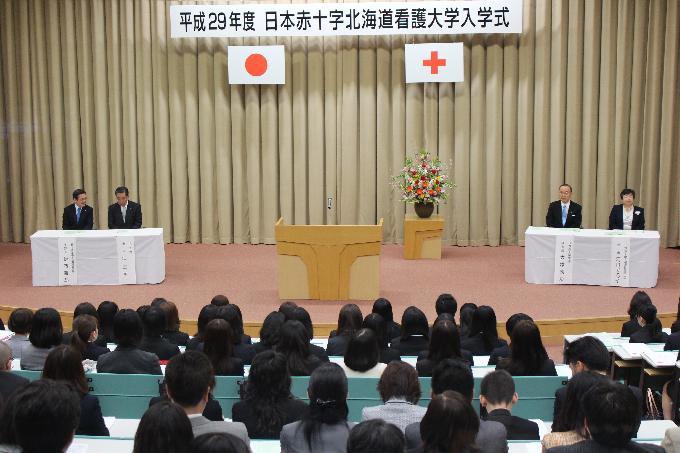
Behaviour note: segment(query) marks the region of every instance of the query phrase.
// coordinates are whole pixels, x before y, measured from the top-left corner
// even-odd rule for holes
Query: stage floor
[[[70,311],[78,302],[89,301],[96,304],[102,300],[113,300],[123,307],[135,307],[148,303],[155,297],[164,297],[177,303],[181,319],[196,319],[201,307],[208,303],[214,294],[224,294],[241,308],[246,322],[261,322],[269,311],[276,310],[280,303],[277,293],[276,254],[274,245],[212,245],[166,244],[166,281],[158,285],[52,287],[32,287],[30,244],[0,244],[0,266],[4,271],[0,276],[0,305],[37,308],[47,306]],[[488,247],[443,247],[442,261],[409,261],[402,259],[403,246],[383,245],[381,262],[381,296],[392,301],[396,319],[408,305],[417,305],[430,317],[434,316],[434,301],[441,292],[451,292],[460,303],[471,302],[494,306],[499,321],[503,322],[511,313],[524,312],[539,320],[605,316],[624,316],[630,299],[637,289],[581,286],[531,285],[524,282],[524,248],[516,246]],[[647,290],[660,312],[676,312],[680,290],[680,249],[661,249],[658,287]],[[301,301],[302,305],[308,309],[315,323],[336,323],[339,309],[346,301]],[[365,313],[370,312],[372,301],[355,301]]]

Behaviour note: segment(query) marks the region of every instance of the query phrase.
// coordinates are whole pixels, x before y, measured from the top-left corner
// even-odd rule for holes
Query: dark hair
[[[537,325],[531,321],[525,320],[518,323],[513,329],[510,346],[511,354],[508,359],[503,360],[503,368],[512,375],[519,376],[535,375],[540,373],[541,369],[548,357],[547,353],[541,339],[540,331]]]
[[[81,361],[85,354],[90,338],[93,332],[97,330],[97,319],[93,316],[87,314],[83,314],[74,318],[72,325],[72,330],[70,342],[71,346],[75,348],[81,355]]]
[[[116,341],[119,346],[126,347],[130,347],[137,346],[142,339],[143,331],[143,327],[141,319],[137,312],[131,309],[122,309],[117,312],[114,318],[113,330]]]
[[[82,302],[77,305],[74,310],[73,314],[74,318],[80,315],[86,314],[98,318],[97,309],[89,302]]]
[[[204,306],[199,313],[197,321],[197,330],[196,337],[199,341],[203,341],[205,328],[210,321],[214,319],[218,318],[219,307],[215,305],[210,304]]]
[[[234,435],[226,433],[206,433],[194,438],[190,445],[189,451],[193,453],[250,453],[250,450],[246,444],[239,438]]]
[[[307,310],[302,307],[298,306],[293,308],[287,316],[287,320],[296,320],[302,323],[306,330],[307,330],[309,339],[313,339],[314,335],[313,325],[309,314]]]
[[[106,338],[109,341],[114,339],[113,330],[114,318],[119,309],[116,303],[111,301],[103,301],[98,306],[97,310],[99,321],[100,334]]]
[[[435,303],[435,308],[437,315],[444,313],[449,313],[455,316],[457,309],[457,302],[453,295],[448,293],[444,293],[439,295]]]
[[[478,308],[476,304],[472,303],[464,303],[461,307],[459,313],[459,317],[461,333],[461,336],[468,336],[473,315],[477,308]]]
[[[123,186],[120,186],[116,188],[114,192],[114,196],[116,194],[123,193],[127,196],[129,196],[129,191],[127,187]]]
[[[438,395],[434,395],[420,424],[420,432],[425,452],[447,452],[478,451],[475,444],[475,439],[479,430],[480,421],[469,400],[459,393],[454,391],[447,391]]]
[[[641,418],[639,404],[631,389],[622,384],[603,380],[586,392],[582,400],[583,411],[588,425],[588,430],[592,439],[598,443],[610,447],[623,447],[635,436],[640,425]]]
[[[231,369],[230,360],[233,356],[233,332],[229,323],[223,319],[218,318],[209,322],[204,331],[204,346],[203,351],[209,359],[213,367],[215,375],[228,375]]]
[[[431,382],[431,389],[433,394],[440,394],[448,390],[453,390],[463,395],[470,400],[473,398],[474,380],[469,364],[460,360],[450,359],[446,359],[441,361],[434,367]]]
[[[33,316],[33,312],[29,309],[25,308],[17,308],[11,312],[8,322],[8,328],[16,334],[20,334],[24,335],[30,333],[32,325]]]
[[[382,351],[388,348],[389,339],[388,338],[386,322],[384,318],[380,315],[376,313],[369,313],[365,318],[362,324],[362,328],[367,328],[372,330],[376,335],[379,347]]]
[[[162,304],[167,302],[167,300],[165,298],[161,297],[156,297],[151,301],[150,306],[156,307]]]
[[[350,369],[359,372],[365,372],[376,366],[380,358],[380,351],[376,335],[371,329],[361,329],[349,340],[344,357],[344,363]]]
[[[289,371],[291,375],[296,376],[303,375],[301,376],[309,375],[310,371],[310,352],[308,332],[301,322],[295,320],[285,321],[280,330],[280,335],[276,350],[286,356]]]
[[[73,347],[65,345],[59,345],[50,351],[46,359],[42,373],[42,378],[69,382],[80,393],[84,395],[89,392],[89,387],[84,372],[81,353]]]
[[[256,355],[252,361],[245,389],[245,400],[249,402],[254,414],[255,427],[257,432],[266,433],[272,437],[278,437],[282,428],[286,421],[286,415],[282,406],[293,397],[290,390],[291,384],[291,379],[287,366],[286,357],[282,354],[268,350]]]
[[[494,347],[498,339],[496,315],[492,307],[483,305],[478,307],[473,313],[471,325],[470,324],[469,336],[471,337],[478,334],[482,337],[485,349],[489,350]]]
[[[347,379],[344,372],[340,366],[330,361],[321,365],[313,371],[310,377],[308,391],[310,401],[309,410],[303,417],[297,429],[303,429],[305,439],[311,451],[312,445],[313,440],[319,436],[322,425],[327,424],[334,424],[347,421],[348,409],[346,400],[348,388]]]
[[[566,387],[566,393],[564,402],[555,416],[552,427],[552,432],[560,432],[575,431],[582,437],[588,437],[584,425],[584,412],[581,402],[584,395],[590,388],[600,382],[607,381],[607,377],[598,373],[589,371],[584,371],[573,376],[569,381]]]
[[[566,183],[564,183],[560,185],[559,188],[564,187],[568,187],[570,190],[570,192],[573,192],[573,189],[571,185]]]
[[[635,320],[638,314],[640,308],[645,305],[651,305],[652,301],[648,294],[644,291],[637,291],[631,298],[627,312],[631,320]]]
[[[182,354],[177,355],[170,359],[166,367],[165,378],[168,393],[171,399],[182,407],[191,407],[197,405],[201,400],[207,391],[213,388],[215,383],[213,369],[209,359],[203,352],[189,350]]]
[[[460,343],[460,335],[457,327],[454,322],[447,320],[436,321],[433,326],[428,349],[427,358],[436,363],[444,359],[451,358],[462,359]]]
[[[480,389],[480,394],[484,396],[491,404],[507,404],[512,402],[515,392],[515,385],[512,377],[506,370],[495,370],[484,377],[481,382]]]
[[[662,325],[660,321],[657,317],[657,310],[655,306],[651,304],[641,306],[638,311],[638,316],[644,319],[646,325],[642,329],[646,330],[650,333],[651,342],[658,343],[664,342],[664,335],[662,331]]]
[[[143,315],[142,319],[143,323],[144,336],[152,338],[157,338],[161,336],[166,327],[166,318],[165,313],[159,306],[150,306]]]
[[[380,314],[385,320],[387,324],[394,321],[393,317],[393,313],[392,306],[389,300],[385,298],[379,298],[374,301],[372,309],[372,313]]]
[[[133,453],[187,453],[194,450],[190,449],[190,445],[193,439],[193,432],[191,422],[182,408],[167,401],[163,401],[149,407],[141,418],[135,435]]]
[[[86,194],[86,192],[82,189],[75,189],[72,194],[72,198],[75,200],[77,200],[80,195]]]
[[[13,406],[13,417],[16,442],[23,453],[62,453],[71,441],[78,425],[81,411],[80,404],[80,399],[73,387],[65,382],[60,382],[47,379],[41,379],[30,383],[15,392]]]
[[[217,314],[218,317],[228,322],[233,332],[231,340],[234,345],[241,343],[241,338],[244,333],[242,320],[241,318],[240,311],[237,306],[233,304],[229,304],[221,307],[219,307]]]
[[[609,369],[610,361],[609,353],[603,342],[597,338],[592,336],[584,336],[566,345],[564,352],[564,362],[569,365],[572,365],[579,361],[583,363],[588,370],[593,371],[604,372]]]
[[[622,200],[625,195],[632,195],[634,199],[636,196],[636,194],[634,190],[629,188],[626,188],[621,191],[620,196],[620,197]]]
[[[151,305],[142,305],[136,308],[138,309],[134,310],[136,311],[142,321],[142,324],[144,324],[144,321],[143,321],[145,313],[151,308]]]
[[[278,311],[284,315],[286,321],[290,319],[290,313],[291,313],[293,309],[297,308],[299,306],[294,302],[290,301],[286,301],[282,303],[281,303],[279,307]]]
[[[14,390],[3,403],[0,408],[0,444],[10,445],[14,445],[17,443],[16,438],[16,430],[14,426],[14,412],[16,396],[18,392]]]
[[[220,295],[215,295],[211,300],[210,304],[212,305],[219,306],[225,306],[230,304],[228,303],[230,303],[228,299],[225,295],[219,294]]]
[[[170,332],[175,332],[179,331],[180,322],[178,310],[176,305],[171,301],[164,300],[156,305],[165,313],[166,324],[164,330]]]
[[[405,440],[404,435],[398,427],[381,419],[372,419],[361,422],[350,431],[347,442],[347,453],[403,453],[405,448]]]
[[[273,347],[278,343],[281,327],[285,321],[285,316],[279,312],[275,311],[268,314],[264,320],[260,330],[260,343],[268,347]]]
[[[422,335],[425,339],[429,339],[429,327],[427,318],[423,312],[418,308],[414,306],[408,306],[403,313],[401,323],[402,335],[401,337],[403,341],[413,335]]]
[[[386,367],[381,376],[377,385],[377,389],[380,394],[382,400],[386,403],[389,399],[396,398],[403,398],[414,405],[418,402],[421,396],[421,391],[417,372],[413,366],[401,361],[392,361]]]
[[[340,335],[352,336],[360,329],[363,321],[363,316],[359,307],[355,304],[345,304],[339,312],[337,334]]]
[[[508,337],[512,337],[512,333],[515,325],[521,321],[534,321],[529,315],[522,313],[515,313],[508,318],[505,325],[506,332]]]
[[[63,331],[61,319],[59,313],[53,308],[39,308],[33,316],[31,330],[29,338],[31,344],[37,348],[50,348],[61,344],[63,335]]]

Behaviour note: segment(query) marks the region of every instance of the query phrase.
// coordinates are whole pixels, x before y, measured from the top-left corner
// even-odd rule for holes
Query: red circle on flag
[[[267,70],[268,65],[267,60],[263,55],[255,53],[257,54],[252,54],[246,58],[245,63],[245,68],[248,73],[252,76],[260,76],[264,74]]]

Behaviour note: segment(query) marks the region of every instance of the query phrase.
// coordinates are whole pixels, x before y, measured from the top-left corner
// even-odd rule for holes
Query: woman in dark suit
[[[509,358],[500,360],[496,369],[504,369],[513,376],[557,376],[557,374],[554,362],[549,358],[542,342],[540,332],[538,327],[533,321],[525,320],[519,322],[512,330],[511,342],[510,346],[511,354]]]
[[[635,191],[626,187],[620,194],[623,203],[618,205],[613,205],[609,218],[609,230],[644,230],[645,226],[644,209],[634,205]]]

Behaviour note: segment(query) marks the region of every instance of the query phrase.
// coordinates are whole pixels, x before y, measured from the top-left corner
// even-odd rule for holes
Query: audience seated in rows
[[[651,304],[647,304],[640,307],[638,311],[637,322],[642,327],[630,336],[630,343],[665,343],[668,335],[662,331],[662,326],[661,322],[657,317],[657,310],[655,306]]]
[[[350,338],[344,358],[343,362],[340,364],[347,377],[380,377],[387,365],[379,361],[380,357],[380,351],[377,338],[374,332],[368,328],[357,331],[355,335]]]
[[[73,314],[73,323],[80,315],[87,315],[95,317],[97,329],[99,322],[99,316],[96,308],[90,302],[81,302],[75,308]],[[62,343],[68,345],[72,344],[71,340],[73,333],[76,329],[72,326],[71,331],[64,333]],[[98,334],[94,341],[95,345],[101,347],[107,347],[106,338]]]
[[[347,442],[347,453],[404,453],[405,441],[403,433],[394,425],[386,421],[379,419],[371,419],[360,423],[351,430]]]
[[[509,358],[500,360],[497,369],[503,369],[514,376],[556,376],[557,373],[554,362],[550,359],[543,345],[539,329],[532,321],[520,321],[513,329],[510,346],[511,354]]]
[[[8,401],[9,397],[13,393],[19,388],[24,386],[30,382],[26,379],[11,372],[11,366],[13,357],[12,350],[8,344],[0,341],[0,396],[3,401]]]
[[[489,358],[488,365],[497,365],[502,358],[509,358],[512,353],[508,344],[503,345],[494,349],[491,353]],[[523,313],[515,313],[508,318],[505,324],[505,327],[508,338],[512,338],[512,333],[515,326],[521,321],[527,320],[533,322],[533,319],[529,316]]]
[[[380,362],[383,363],[388,364],[393,361],[400,361],[401,359],[399,352],[397,349],[390,347],[387,331],[387,325],[385,319],[380,315],[376,313],[370,313],[363,319],[362,328],[366,328],[372,330],[376,335],[380,352]]]
[[[59,314],[54,308],[41,308],[34,313],[31,330],[29,337],[30,344],[26,345],[23,349],[20,363],[21,369],[39,371],[43,369],[44,363],[51,349],[61,344],[62,342],[63,331],[61,319]]]
[[[422,310],[414,306],[410,306],[404,310],[401,322],[402,328],[402,332],[401,336],[392,340],[391,346],[400,352],[400,356],[416,356],[422,351],[427,349],[429,340],[429,327],[427,319]]]
[[[486,375],[482,380],[480,388],[480,404],[485,409],[486,415],[482,417],[484,420],[495,421],[503,424],[506,428],[508,440],[540,440],[539,433],[539,427],[535,422],[512,415],[512,408],[517,402],[519,397],[515,390],[515,385],[512,376],[507,372],[503,370],[496,370]]]
[[[72,325],[72,330],[68,336],[68,344],[75,348],[81,355],[82,360],[90,360],[97,361],[101,355],[111,352],[107,347],[98,345],[96,341],[98,337],[98,324],[97,320],[94,316],[86,314],[81,314],[74,318]]]
[[[16,308],[10,315],[7,327],[15,334],[7,340],[7,345],[11,348],[13,357],[17,359],[21,359],[23,349],[30,343],[28,338],[31,330],[33,316],[33,312],[26,308]]]
[[[630,319],[622,324],[621,335],[623,337],[630,337],[641,328],[640,324],[638,322],[638,316],[640,308],[645,305],[651,305],[652,303],[651,299],[645,291],[637,291],[630,300],[629,306],[627,313]]]
[[[490,355],[495,349],[507,344],[506,340],[498,338],[496,316],[494,310],[488,306],[479,306],[472,314],[472,319],[469,330],[468,336],[461,341],[461,348],[469,351],[474,355]]]
[[[379,298],[374,301],[371,312],[382,316],[386,323],[386,334],[390,342],[395,338],[401,337],[402,332],[400,324],[396,323],[394,320],[393,310],[390,301],[384,298]]]
[[[329,356],[344,356],[351,337],[361,328],[363,320],[363,316],[359,307],[355,304],[346,304],[339,311],[337,329],[330,332],[328,341],[326,351]]]
[[[473,360],[473,355],[468,351],[462,351],[460,345],[461,341],[457,325],[452,321],[445,318],[451,315],[442,314],[435,323],[430,336],[428,349],[420,353],[416,364],[416,368],[419,376],[424,377],[431,377],[433,370],[440,361],[447,359],[456,359],[463,360],[472,366]]]

